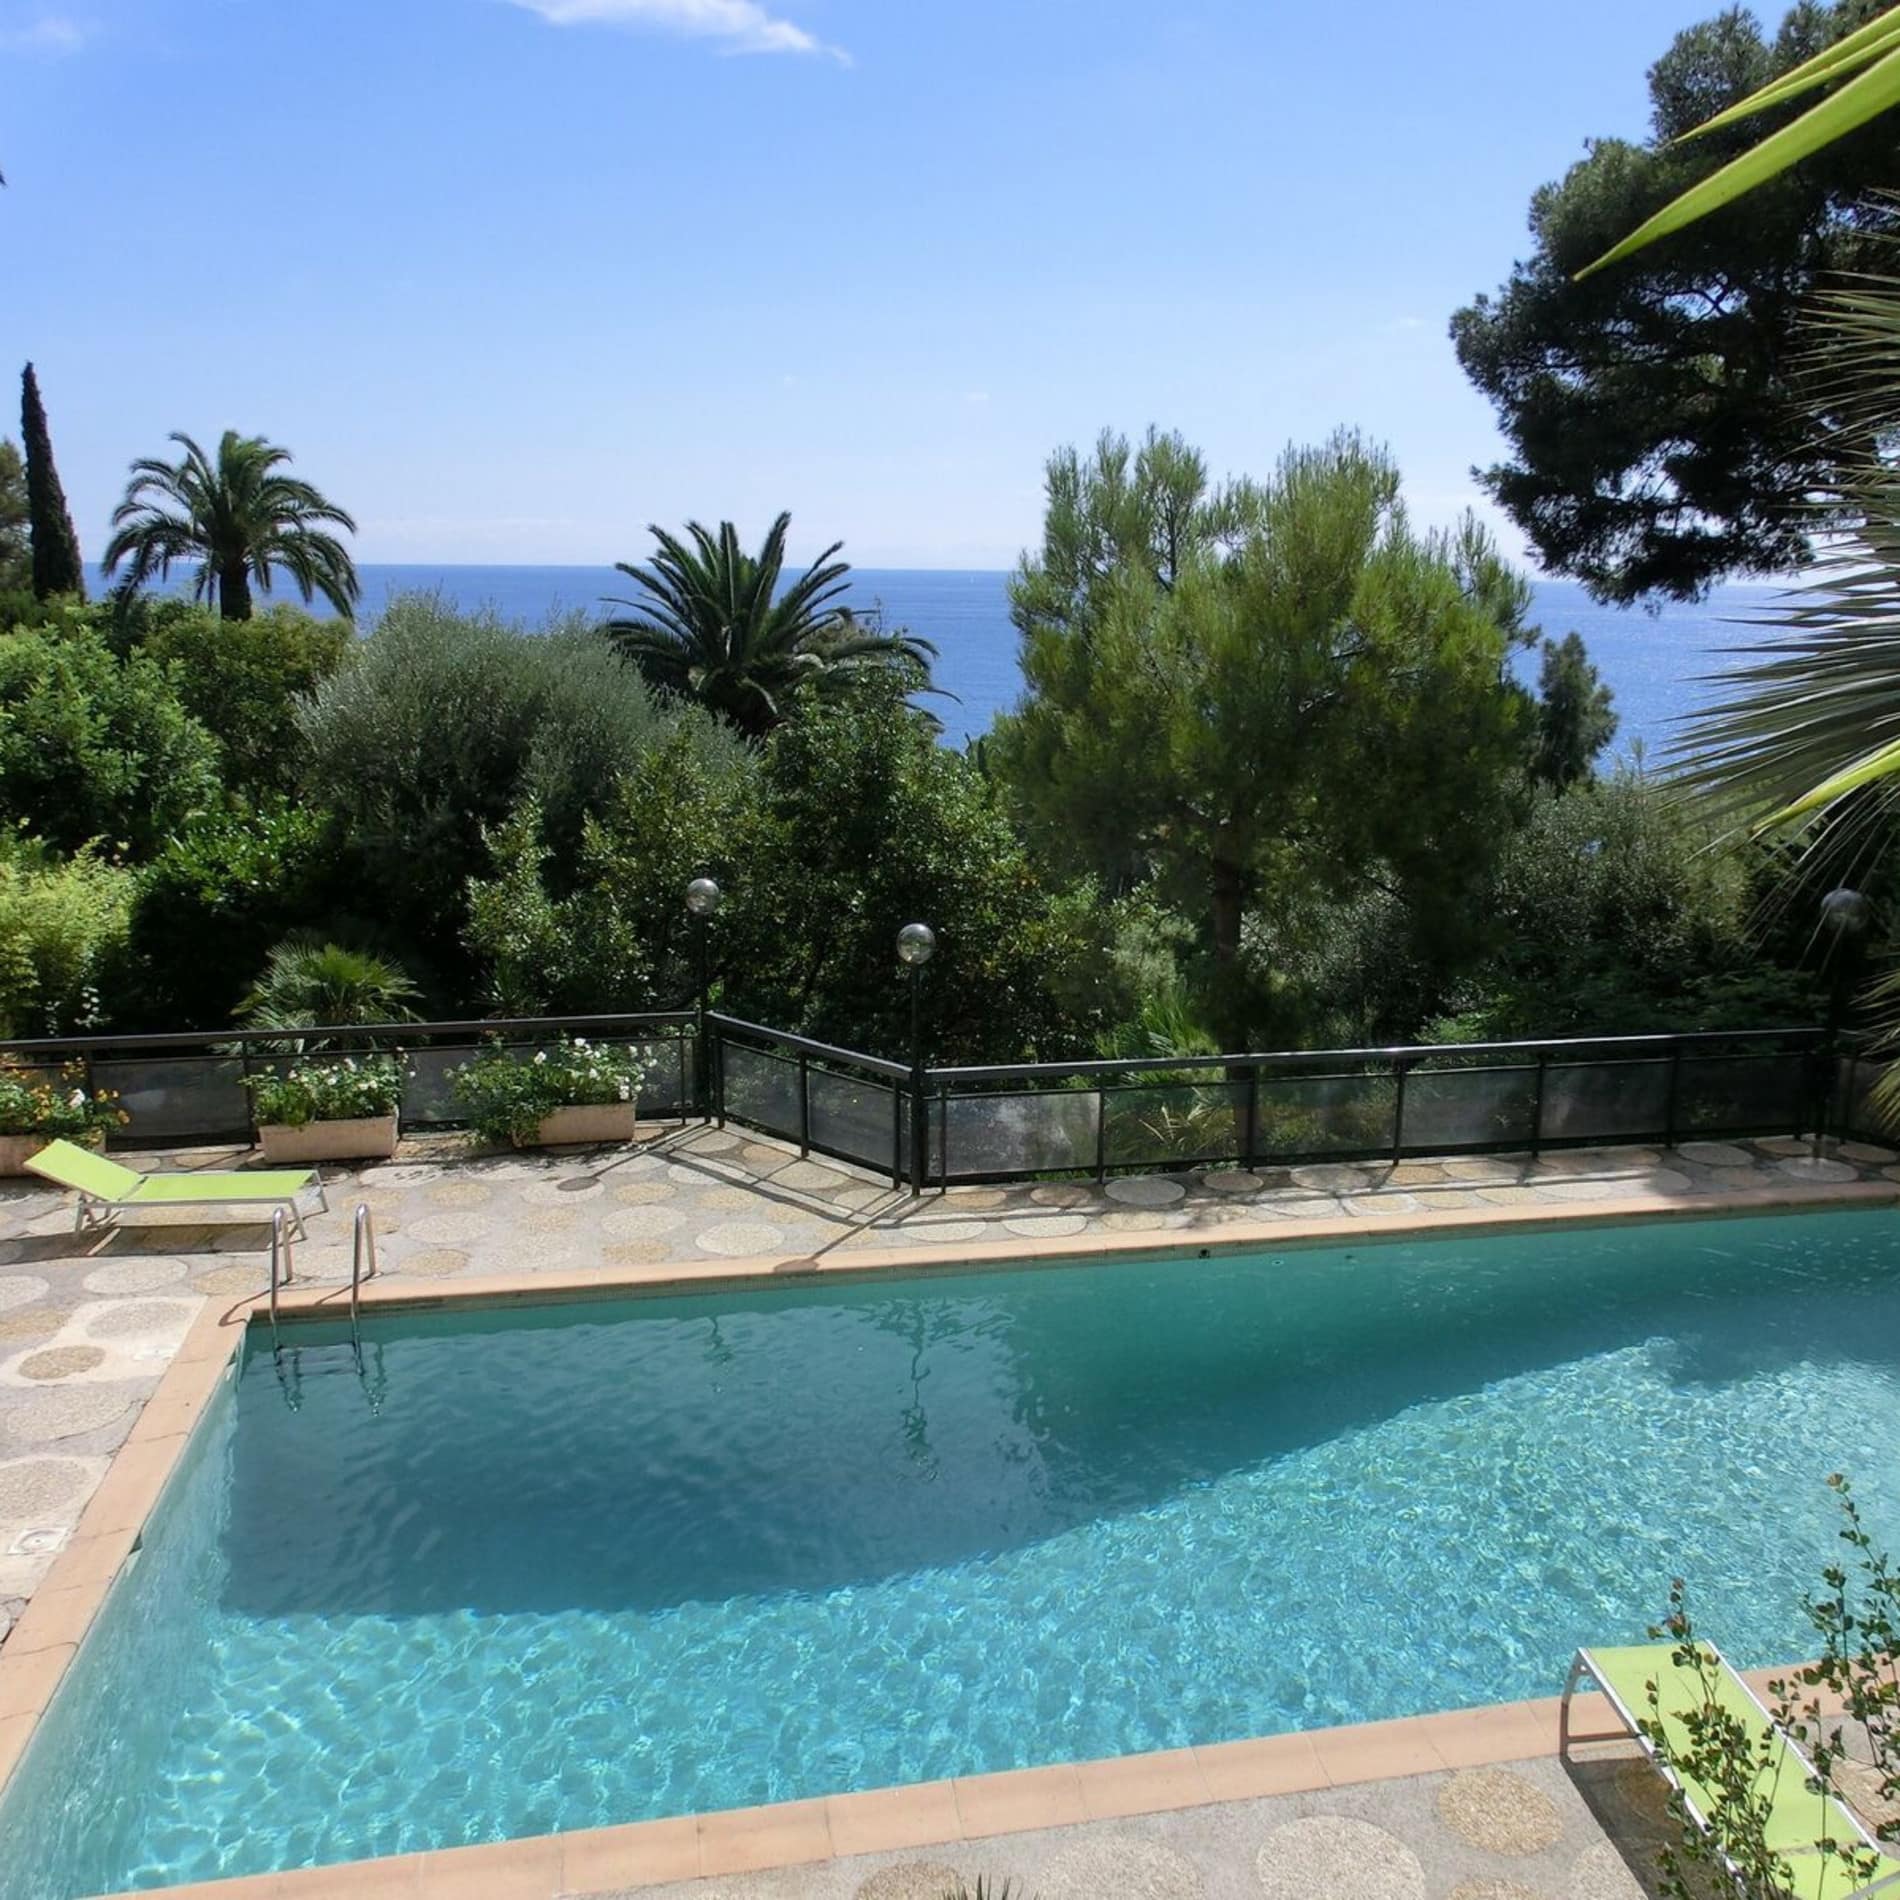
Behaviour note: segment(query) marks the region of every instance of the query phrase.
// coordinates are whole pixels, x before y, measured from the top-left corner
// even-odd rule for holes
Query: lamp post
[[[709,1114],[710,1051],[708,1037],[709,988],[710,984],[709,941],[710,922],[720,905],[723,895],[719,885],[710,877],[702,876],[692,880],[685,889],[685,907],[693,921],[697,969],[697,1028],[695,1074],[695,1091],[703,1118]]]
[[[1827,893],[1820,904],[1820,927],[1831,977],[1829,1002],[1817,1103],[1816,1127],[1812,1155],[1817,1161],[1822,1156],[1832,1104],[1838,1090],[1839,1056],[1849,991],[1858,960],[1858,946],[1869,921],[1870,906],[1863,893],[1842,886]]]
[[[935,933],[928,925],[915,921],[899,929],[896,946],[899,962],[909,970],[911,999],[911,1135],[911,1185],[913,1195],[921,1195],[927,1171],[928,1152],[925,1113],[925,1065],[922,1018],[923,971],[937,949]]]

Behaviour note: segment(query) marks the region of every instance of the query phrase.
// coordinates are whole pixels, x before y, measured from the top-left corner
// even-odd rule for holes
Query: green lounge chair
[[[74,1231],[93,1225],[107,1226],[124,1211],[157,1207],[281,1205],[289,1212],[299,1238],[306,1231],[296,1197],[307,1188],[316,1188],[320,1208],[327,1212],[327,1199],[317,1170],[215,1171],[145,1174],[64,1140],[54,1140],[24,1164],[32,1172],[80,1195]]]
[[[1754,1793],[1770,1801],[1765,1844],[1785,1860],[1792,1873],[1791,1890],[1798,1900],[1857,1900],[1874,1894],[1900,1900],[1900,1861],[1885,1854],[1845,1804],[1810,1787],[1813,1767],[1748,1685],[1711,1644],[1700,1649],[1713,1664],[1717,1705],[1744,1724],[1754,1744],[1773,1737]],[[1658,1718],[1674,1752],[1687,1752],[1691,1742],[1683,1713],[1703,1707],[1708,1691],[1694,1666],[1676,1664],[1677,1644],[1578,1650],[1560,1704],[1560,1750],[1568,1747],[1571,1699],[1584,1680],[1594,1683],[1653,1762],[1683,1797],[1691,1817],[1706,1832],[1722,1798],[1719,1791],[1682,1776],[1660,1759],[1654,1742],[1642,1732],[1641,1720]],[[1874,1872],[1859,1884],[1844,1861],[1817,1850],[1821,1839],[1861,1843],[1878,1857]],[[1657,1686],[1657,1717],[1650,1717],[1649,1684]]]

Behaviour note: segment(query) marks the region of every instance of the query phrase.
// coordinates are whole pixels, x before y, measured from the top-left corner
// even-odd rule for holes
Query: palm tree
[[[834,543],[797,579],[780,592],[790,513],[780,513],[756,558],[742,551],[734,524],[723,521],[716,537],[697,521],[686,524],[691,545],[657,526],[649,528],[659,546],[650,566],[616,564],[643,593],[638,600],[611,599],[606,604],[632,609],[631,617],[609,619],[600,629],[656,689],[703,704],[750,737],[761,737],[788,717],[792,692],[800,683],[837,684],[867,670],[887,668],[911,674],[918,689],[927,689],[934,645],[908,635],[865,626],[838,602],[847,589],[848,564],[834,559],[843,543]]]
[[[420,993],[402,967],[370,952],[342,946],[311,933],[295,933],[270,951],[265,969],[237,1011],[238,1018],[253,1028],[285,1031],[416,1020],[411,1005]]]
[[[243,436],[233,430],[224,433],[214,463],[189,435],[172,434],[185,453],[176,465],[155,458],[135,461],[124,499],[113,515],[115,534],[103,557],[107,574],[129,559],[128,589],[169,573],[173,561],[199,563],[195,595],[215,602],[226,621],[252,617],[252,583],[269,594],[275,568],[282,566],[308,602],[319,592],[341,616],[350,617],[360,590],[352,558],[328,526],[355,532],[355,521],[308,483],[278,472],[291,453],[259,436]]]

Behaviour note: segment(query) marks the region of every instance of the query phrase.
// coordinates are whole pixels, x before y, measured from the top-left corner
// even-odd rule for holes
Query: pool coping
[[[1556,1754],[1555,1698],[1096,1761],[1014,1771],[163,1889],[186,1900],[379,1893],[545,1900],[559,1893],[652,1885],[1188,1807]],[[1227,1224],[1216,1232],[1102,1233],[981,1243],[508,1275],[425,1285],[376,1279],[361,1288],[360,1306],[378,1312],[633,1298],[965,1270],[1300,1250],[1342,1244],[1795,1212],[1820,1212],[1900,1205],[1900,1183],[1854,1181],[1687,1196],[1650,1193],[1612,1201]],[[203,1308],[0,1654],[0,1795],[252,1325],[268,1324],[269,1297],[265,1293]],[[349,1287],[287,1289],[278,1300],[280,1324],[348,1318]],[[1580,1700],[1584,1739],[1597,1732],[1607,1705]]]

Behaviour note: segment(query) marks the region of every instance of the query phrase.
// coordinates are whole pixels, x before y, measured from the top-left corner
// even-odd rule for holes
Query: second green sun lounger
[[[315,1170],[213,1171],[144,1174],[75,1144],[56,1139],[24,1164],[32,1172],[80,1195],[74,1229],[107,1224],[128,1210],[165,1207],[273,1205],[285,1207],[301,1237],[305,1226],[296,1197],[314,1187],[321,1209],[328,1210],[320,1175]]]
[[[1840,1801],[1809,1788],[1812,1766],[1745,1681],[1710,1644],[1701,1651],[1713,1664],[1714,1695],[1718,1706],[1743,1724],[1753,1743],[1772,1738],[1754,1793],[1770,1803],[1765,1844],[1787,1861],[1795,1900],[1861,1900],[1864,1895],[1900,1900],[1900,1860],[1884,1854],[1860,1822]],[[1679,1645],[1667,1644],[1578,1650],[1564,1689],[1560,1713],[1560,1746],[1567,1742],[1571,1699],[1583,1681],[1593,1682],[1665,1777],[1682,1792],[1693,1818],[1706,1831],[1723,1798],[1719,1791],[1686,1777],[1659,1758],[1655,1744],[1640,1728],[1643,1720],[1658,1720],[1678,1759],[1691,1745],[1684,1714],[1703,1708],[1709,1692],[1696,1668],[1674,1661]],[[1860,1843],[1879,1856],[1874,1873],[1859,1884],[1845,1862],[1817,1850],[1822,1839]],[[1648,1684],[1657,1686],[1656,1714],[1652,1716]]]

